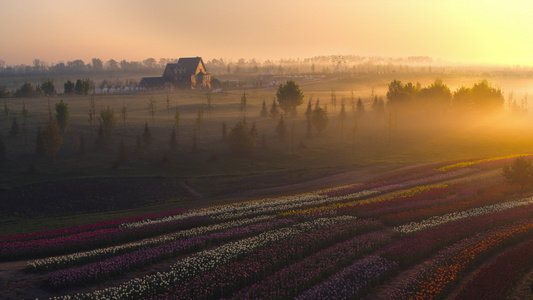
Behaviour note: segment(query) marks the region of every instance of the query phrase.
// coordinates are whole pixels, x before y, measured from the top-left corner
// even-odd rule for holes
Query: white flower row
[[[149,294],[155,290],[175,285],[185,278],[214,269],[245,255],[249,254],[274,242],[293,237],[311,230],[315,230],[329,227],[329,226],[355,220],[357,217],[349,216],[341,216],[330,218],[323,218],[303,223],[297,224],[287,228],[277,229],[262,233],[260,235],[224,245],[211,250],[207,250],[199,252],[177,263],[172,266],[172,271],[145,276],[144,278],[136,278],[116,287],[112,287],[102,290],[96,291],[91,294],[79,294],[71,296],[66,296],[55,299],[107,299],[111,300],[126,299],[137,299],[141,296]]]
[[[151,238],[147,238],[142,240],[121,245],[97,249],[90,251],[82,252],[36,260],[28,263],[28,268],[43,269],[57,265],[61,265],[67,263],[71,263],[75,261],[87,260],[104,256],[111,256],[118,252],[121,253],[143,247],[154,246],[175,241],[179,239],[192,237],[227,229],[233,228],[264,221],[272,220],[276,217],[273,215],[264,215],[253,218],[237,220],[229,222],[199,227],[170,234],[167,234]]]
[[[240,215],[236,213],[247,211],[255,211],[260,208],[271,207],[276,207],[290,203],[300,203],[323,198],[327,196],[310,194],[308,195],[298,196],[285,198],[264,200],[241,203],[222,206],[213,207],[206,209],[195,210],[185,213],[154,220],[146,220],[135,222],[121,224],[120,228],[134,228],[148,225],[174,221],[191,217],[203,216],[216,217],[217,215],[228,214]]]
[[[394,228],[395,231],[401,233],[410,233],[423,230],[432,227],[455,221],[462,219],[498,212],[517,207],[526,205],[533,204],[533,197],[509,202],[504,202],[492,205],[471,209],[464,211],[459,211],[440,216],[434,216],[428,219],[418,222],[412,222],[408,224],[402,225]]]
[[[215,207],[207,209],[196,210],[186,213],[154,220],[145,220],[137,222],[127,223],[121,225],[122,228],[132,228],[161,223],[197,216],[208,216],[220,221],[245,217],[250,215],[275,213],[304,207],[322,205],[352,199],[361,198],[380,193],[379,191],[367,190],[342,196],[330,197],[323,195],[317,195],[311,194],[285,198],[262,200]]]

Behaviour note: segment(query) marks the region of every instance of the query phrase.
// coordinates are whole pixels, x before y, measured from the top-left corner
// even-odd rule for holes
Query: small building
[[[160,88],[173,88],[173,87],[189,89],[207,89],[211,87],[211,76],[206,70],[205,65],[201,57],[191,57],[189,58],[180,58],[177,63],[171,63],[167,64],[162,77],[148,77],[142,78],[139,85],[143,88],[147,89]]]

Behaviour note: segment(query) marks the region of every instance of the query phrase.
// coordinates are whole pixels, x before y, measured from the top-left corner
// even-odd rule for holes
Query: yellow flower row
[[[443,172],[454,168],[461,168],[469,166],[474,164],[491,161],[513,158],[523,156],[527,156],[531,154],[521,154],[519,155],[513,155],[501,157],[491,158],[473,161],[467,162],[463,162],[449,165],[439,168],[438,170]]]
[[[419,186],[406,190],[398,192],[386,197],[382,197],[372,198],[363,200],[359,200],[343,203],[334,203],[318,207],[314,207],[305,209],[290,210],[279,214],[282,216],[309,215],[323,213],[330,211],[337,210],[342,208],[351,207],[359,205],[363,205],[380,202],[392,200],[396,198],[413,196],[432,189],[448,187],[446,184],[434,184],[436,185]]]

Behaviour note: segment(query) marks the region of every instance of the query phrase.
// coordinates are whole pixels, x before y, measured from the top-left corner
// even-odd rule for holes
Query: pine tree
[[[278,118],[279,114],[279,112],[275,98],[274,97],[272,104],[272,105],[269,112],[270,117],[274,119]]]
[[[19,136],[20,134],[20,128],[17,121],[17,120],[16,116],[13,120],[12,127],[11,125],[10,135],[13,137]]]
[[[260,116],[264,118],[267,117],[268,117],[268,112],[265,99],[263,99],[262,108],[260,115]]]

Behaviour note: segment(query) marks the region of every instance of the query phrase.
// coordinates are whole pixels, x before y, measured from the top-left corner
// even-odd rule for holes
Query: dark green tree
[[[511,184],[516,184],[520,186],[520,195],[524,194],[523,193],[524,187],[533,184],[533,166],[529,160],[526,160],[526,158],[521,156],[516,158],[511,165],[505,165],[503,168],[502,174],[506,181]]]
[[[312,99],[310,98],[308,102],[308,105],[305,114],[306,119],[306,123],[307,127],[306,128],[306,137],[308,138],[312,138],[312,124],[311,120],[312,114]]]
[[[101,110],[99,115],[98,118],[103,134],[104,139],[107,139],[112,135],[117,122],[117,118],[115,116],[114,110],[108,106],[106,108]]]
[[[500,89],[493,88],[486,79],[474,84],[471,90],[472,105],[474,109],[482,111],[491,110],[502,109],[504,104],[504,98],[502,93]]]
[[[75,90],[75,83],[71,81],[69,80],[71,79],[67,79],[67,80],[64,84],[64,93],[68,95],[70,95],[74,94]]]
[[[268,110],[267,108],[265,99],[263,99],[261,113],[260,111],[260,116],[264,118],[268,117]]]
[[[66,104],[62,98],[58,104],[57,102],[55,106],[56,114],[56,119],[58,124],[61,131],[61,132],[65,132],[69,125],[70,117],[69,107],[67,103]]]
[[[13,95],[15,97],[23,98],[32,97],[34,96],[36,92],[32,85],[28,82],[26,82],[18,89],[17,89]]]
[[[312,114],[312,123],[315,128],[319,133],[320,134],[327,126],[329,122],[329,118],[327,112],[324,108],[319,107],[315,107]]]
[[[417,97],[419,107],[427,109],[436,109],[440,110],[445,108],[449,106],[451,102],[452,96],[450,89],[446,85],[442,83],[442,80],[436,80],[433,84],[420,90]]]
[[[462,111],[469,109],[472,107],[471,89],[463,86],[453,92],[451,105],[455,109]]]
[[[293,81],[287,81],[285,85],[281,84],[280,85],[276,94],[277,100],[279,105],[284,111],[286,115],[291,113],[292,117],[296,115],[296,107],[302,104],[304,95],[300,89],[298,84]]]
[[[246,114],[247,100],[245,92],[244,92],[241,98],[240,103],[240,108],[241,114],[243,118],[246,118]]]
[[[55,162],[57,153],[62,145],[63,140],[62,136],[60,132],[59,126],[56,120],[48,120],[46,127],[42,129],[41,134],[44,143],[44,147],[46,154],[51,160]]]
[[[274,119],[277,119],[279,115],[279,112],[276,101],[277,100],[273,99],[272,105],[269,112],[270,117]]]
[[[82,80],[78,78],[75,84],[74,90],[77,95],[88,95],[88,92],[89,94],[91,84],[89,79],[84,79]]]
[[[244,121],[240,121],[231,129],[227,139],[229,148],[233,153],[240,155],[247,156],[253,153],[255,146],[255,141],[253,136],[249,129]]]
[[[50,97],[55,95],[56,91],[55,92],[55,87],[53,81],[50,79],[46,79],[42,81],[41,85],[41,89],[43,93],[46,97]]]

